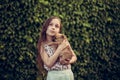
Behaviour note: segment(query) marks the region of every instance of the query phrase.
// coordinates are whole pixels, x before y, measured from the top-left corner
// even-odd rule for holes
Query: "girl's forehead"
[[[52,19],[50,23],[60,23],[60,20],[58,19]]]

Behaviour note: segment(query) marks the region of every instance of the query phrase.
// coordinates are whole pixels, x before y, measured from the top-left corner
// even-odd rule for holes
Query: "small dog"
[[[63,63],[66,59],[66,61],[71,59],[72,57],[72,50],[71,52],[70,47],[66,47],[66,48],[62,50],[60,55],[59,58],[60,63],[63,64],[62,61]],[[53,37],[53,42],[49,43],[48,44],[48,45],[56,47],[54,48],[57,49],[58,45],[59,45],[64,41],[62,40],[67,40],[67,37],[63,34],[56,34],[54,38]]]

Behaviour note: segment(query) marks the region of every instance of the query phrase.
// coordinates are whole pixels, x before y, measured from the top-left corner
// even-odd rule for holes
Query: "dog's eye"
[[[58,37],[55,37],[55,39],[58,39]]]
[[[64,36],[61,36],[61,38],[64,38]]]

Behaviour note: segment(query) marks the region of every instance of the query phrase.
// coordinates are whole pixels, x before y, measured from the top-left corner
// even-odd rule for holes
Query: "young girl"
[[[71,64],[75,62],[77,59],[77,58],[70,45],[68,41],[66,40],[65,40],[58,46],[56,50],[54,50],[54,46],[48,46],[47,44],[51,42],[53,42],[53,37],[56,35],[54,34],[61,33],[61,27],[62,29],[61,22],[60,18],[56,17],[50,17],[50,18],[46,20],[46,21],[43,25],[42,31],[38,42],[38,49],[39,55],[38,53],[39,58],[37,62],[45,68],[43,69],[46,69],[48,73],[47,74],[47,80],[74,80],[73,72],[71,70]],[[70,47],[71,50],[73,55],[71,59],[72,60],[67,60],[62,62],[62,63],[61,65],[58,59],[59,59],[59,56],[61,52],[64,48],[67,48],[65,47]]]

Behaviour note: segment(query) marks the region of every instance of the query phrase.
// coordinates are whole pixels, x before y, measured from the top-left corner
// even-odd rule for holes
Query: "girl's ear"
[[[61,30],[59,28],[59,33],[61,33]]]
[[[62,31],[61,26],[59,29],[59,33],[63,32]]]

